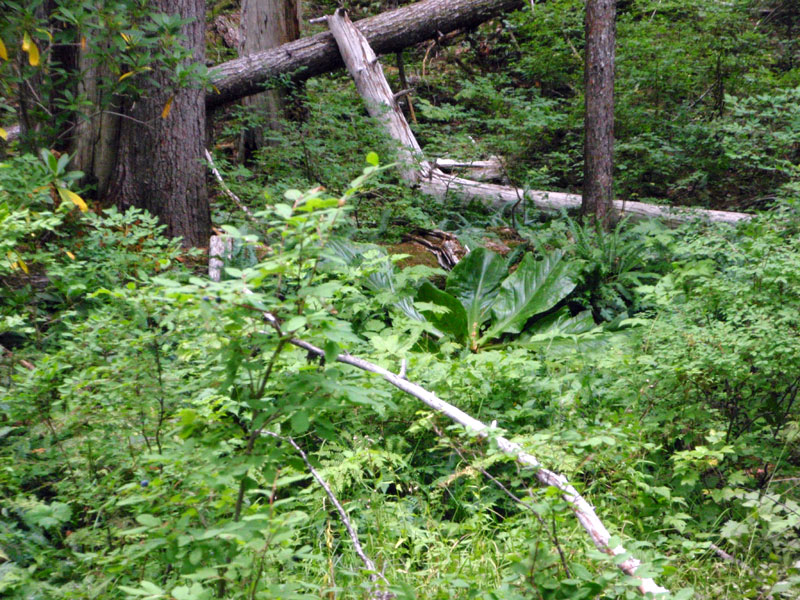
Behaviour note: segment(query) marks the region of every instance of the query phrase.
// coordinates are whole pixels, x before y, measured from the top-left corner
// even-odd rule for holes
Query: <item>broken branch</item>
[[[291,436],[284,437],[264,430],[263,434],[281,440],[287,441],[298,453],[312,476],[323,489],[336,509],[343,524],[352,542],[357,554],[370,574],[370,579],[375,585],[379,580],[388,585],[385,578],[376,568],[374,563],[364,551],[356,532],[344,508],[325,480],[311,464],[306,454]],[[393,593],[376,588],[372,588],[370,598],[377,600],[389,600],[395,597]]]

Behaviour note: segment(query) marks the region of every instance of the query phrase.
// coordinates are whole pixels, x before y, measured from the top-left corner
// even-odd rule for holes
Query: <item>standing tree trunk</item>
[[[277,47],[285,43],[300,39],[300,0],[243,0],[241,21],[242,43],[239,54],[243,56]],[[243,160],[254,151],[267,144],[269,138],[265,134],[265,129],[278,130],[285,111],[287,100],[287,91],[279,86],[259,94],[245,98],[242,104],[253,112],[264,117],[258,124],[243,131],[240,142],[239,156]]]
[[[78,95],[85,95],[89,102],[76,117],[75,132],[72,139],[70,153],[72,157],[71,167],[83,172],[84,177],[80,185],[90,185],[94,187],[94,197],[101,200],[107,195],[117,156],[120,121],[118,114],[119,107],[113,103],[109,104],[103,93],[102,82],[114,76],[107,65],[100,64],[94,59],[90,58],[88,51],[81,50],[78,59],[79,71],[82,75],[78,81]]]
[[[587,0],[586,7],[585,36],[585,125],[583,197],[581,207],[581,216],[589,216],[605,228],[609,226],[613,213],[614,80],[615,68],[615,0]]]
[[[203,158],[205,135],[205,94],[199,84],[175,89],[171,75],[165,68],[158,68],[152,73],[153,81],[136,101],[124,108],[125,117],[120,124],[118,154],[109,193],[111,199],[121,210],[133,206],[146,209],[158,217],[167,226],[166,235],[173,237],[182,236],[184,246],[207,246],[210,232],[210,216]],[[204,63],[205,0],[153,0],[150,4],[153,11],[179,15],[190,22],[181,28],[186,45],[194,54],[188,62]]]

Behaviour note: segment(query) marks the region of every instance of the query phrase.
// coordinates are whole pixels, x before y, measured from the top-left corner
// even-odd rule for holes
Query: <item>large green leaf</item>
[[[365,254],[372,251],[385,258],[377,269],[371,272],[365,279],[365,283],[370,290],[377,291],[389,291],[395,293],[394,268],[385,251],[382,247],[371,244],[361,244],[342,239],[330,239],[325,249],[328,256],[337,258],[349,266],[358,266],[362,264]],[[399,298],[393,305],[412,320],[423,322],[427,320],[414,306],[412,297],[405,295],[401,297],[398,293]]]
[[[450,294],[439,289],[428,282],[424,282],[420,288],[416,298],[417,302],[428,302],[447,308],[447,313],[438,313],[428,310],[421,310],[422,315],[426,317],[438,330],[453,335],[458,341],[465,343],[469,334],[468,327],[467,314],[464,307],[459,300]]]
[[[580,351],[589,351],[602,347],[608,337],[595,323],[590,311],[586,310],[572,317],[567,307],[563,308],[535,321],[526,331],[524,335],[515,342],[519,345],[529,349],[545,351],[552,356],[561,354],[567,351],[574,353]]]
[[[588,332],[596,328],[596,326],[590,310],[585,310],[572,317],[568,307],[563,307],[558,310],[546,316],[536,320],[526,331],[526,337],[542,335],[550,336],[563,335],[576,335]]]
[[[479,344],[506,333],[519,333],[529,318],[552,308],[576,288],[575,278],[575,265],[566,259],[561,251],[555,251],[537,262],[531,254],[526,254],[515,272],[503,281],[495,301],[491,306],[492,324],[480,340]]]
[[[469,335],[472,347],[476,349],[478,333],[482,324],[490,318],[490,308],[498,293],[498,286],[507,272],[504,260],[496,254],[483,248],[478,248],[471,252],[455,266],[448,277],[445,290],[460,301],[464,307],[466,312]]]

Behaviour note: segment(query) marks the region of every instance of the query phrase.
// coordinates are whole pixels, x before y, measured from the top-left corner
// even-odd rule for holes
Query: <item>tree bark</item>
[[[113,104],[108,105],[101,88],[101,82],[114,76],[107,67],[88,57],[88,51],[82,50],[78,58],[79,70],[82,74],[78,83],[78,94],[84,94],[91,104],[84,108],[77,117],[70,153],[72,157],[71,167],[84,173],[81,185],[94,186],[94,197],[103,199],[107,194],[117,157],[120,122],[118,107]]]
[[[264,82],[282,75],[290,75],[298,82],[342,67],[343,63],[331,32],[324,32],[313,36],[300,39],[273,49],[246,56],[218,65],[211,70],[211,82],[215,87],[206,96],[207,107],[211,109],[262,91]],[[497,15],[523,7],[523,0],[425,0],[358,21],[355,25],[367,39],[374,51],[379,54],[391,53],[460,28],[473,27]]]
[[[614,118],[615,33],[615,0],[587,0],[585,22],[585,65],[584,69],[585,89],[584,181],[581,215],[593,219],[607,229],[613,216],[613,166]]]
[[[300,36],[300,0],[244,0],[242,5],[241,28],[242,43],[239,52],[241,56],[247,56],[297,40]],[[288,96],[286,89],[277,87],[243,99],[243,105],[265,118],[256,125],[245,130],[241,135],[239,156],[243,160],[251,153],[267,144],[269,138],[265,134],[265,130],[277,130],[284,115]]]
[[[206,183],[206,169],[202,159],[205,139],[205,113],[204,92],[199,86],[174,89],[170,73],[162,68],[153,72],[154,83],[131,105],[125,107],[119,135],[119,151],[109,194],[111,200],[122,210],[132,206],[146,209],[158,217],[167,227],[166,234],[172,237],[182,236],[184,246],[207,246],[210,232],[210,215]],[[204,0],[155,0],[151,4],[154,11],[176,14],[191,21],[182,27],[185,43],[193,52],[192,62],[204,63]],[[171,110],[164,110],[171,98]]]

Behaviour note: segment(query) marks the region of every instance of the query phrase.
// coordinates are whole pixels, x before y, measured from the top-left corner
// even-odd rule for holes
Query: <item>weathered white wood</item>
[[[272,49],[245,56],[214,66],[209,73],[211,87],[205,98],[208,108],[212,109],[247,95],[263,91],[263,83],[271,79],[289,76],[298,81],[341,68],[343,62],[330,32],[322,32]],[[394,53],[423,41],[436,38],[459,29],[468,30],[496,16],[521,8],[524,4],[524,0],[423,0],[358,21],[357,25],[375,51],[382,54]]]
[[[420,386],[373,363],[349,354],[339,354],[336,360],[379,375],[385,380],[401,390],[417,398],[430,408],[446,416],[453,421],[482,437],[491,439],[501,451],[515,458],[518,463],[535,469],[535,476],[542,484],[555,487],[562,493],[562,498],[569,504],[581,525],[600,551],[612,556],[618,556],[630,553],[621,545],[610,547],[610,534],[591,506],[577,491],[564,476],[544,468],[534,456],[524,451],[521,446],[502,436],[494,434],[491,427],[473,417]],[[623,572],[639,581],[638,588],[642,594],[657,594],[670,593],[667,589],[660,586],[651,578],[637,576],[636,572],[641,562],[632,556],[616,564]],[[301,339],[291,339],[292,344],[320,357],[325,357],[325,351]],[[277,322],[274,318],[271,321],[277,329]]]
[[[244,212],[249,219],[257,223],[258,221],[252,212],[230,189],[225,183],[219,170],[217,169],[211,154],[207,149],[204,149],[204,156],[208,163],[209,168],[225,194],[227,196],[236,204],[238,208]]]
[[[567,210],[576,210],[581,207],[582,195],[548,191],[527,190],[471,180],[447,174],[437,169],[433,169],[420,182],[421,191],[443,200],[448,194],[455,194],[466,200],[475,200],[497,209],[517,203],[522,197],[541,210],[552,212]],[[671,224],[677,224],[694,220],[703,220],[733,224],[750,219],[753,216],[745,213],[678,207],[670,207],[632,201],[614,200],[615,208],[619,213],[638,220],[655,218]]]
[[[504,175],[504,167],[499,157],[495,156],[491,156],[488,160],[461,161],[445,158],[439,158],[435,160],[435,167],[448,174],[460,169],[468,169],[472,180],[484,182],[501,181]]]
[[[391,137],[400,143],[399,154],[401,175],[404,180],[415,183],[419,180],[422,173],[430,169],[430,165],[423,160],[418,159],[421,155],[421,149],[402,112],[386,79],[376,55],[365,38],[356,28],[347,16],[345,10],[340,8],[327,19],[329,28],[335,39],[344,63],[353,79],[359,93],[364,100],[369,114],[381,123]]]
[[[539,209],[550,211],[556,211],[580,208],[582,196],[558,192],[532,191],[471,180],[447,174],[425,161],[420,147],[394,98],[393,94],[375,54],[366,39],[350,20],[342,9],[327,18],[329,27],[339,47],[342,59],[355,82],[358,92],[364,99],[369,113],[381,123],[388,134],[400,144],[401,177],[408,182],[419,186],[423,192],[441,199],[454,192],[465,200],[476,200],[493,207],[500,208],[518,203],[523,196]],[[751,218],[748,214],[733,212],[674,208],[642,203],[616,200],[614,204],[618,212],[636,219],[658,218],[670,223],[678,223],[698,219],[729,223],[734,223]]]
[[[306,454],[291,436],[284,437],[269,431],[263,431],[262,435],[271,437],[281,440],[285,440],[300,454],[301,458],[312,476],[323,489],[338,513],[341,521],[349,536],[357,554],[362,561],[366,570],[370,572],[369,576],[373,586],[369,593],[370,600],[392,600],[397,597],[392,593],[379,587],[378,581],[388,586],[388,582],[384,576],[377,568],[373,560],[367,555],[362,546],[355,530],[346,511],[326,481],[312,465]]]

